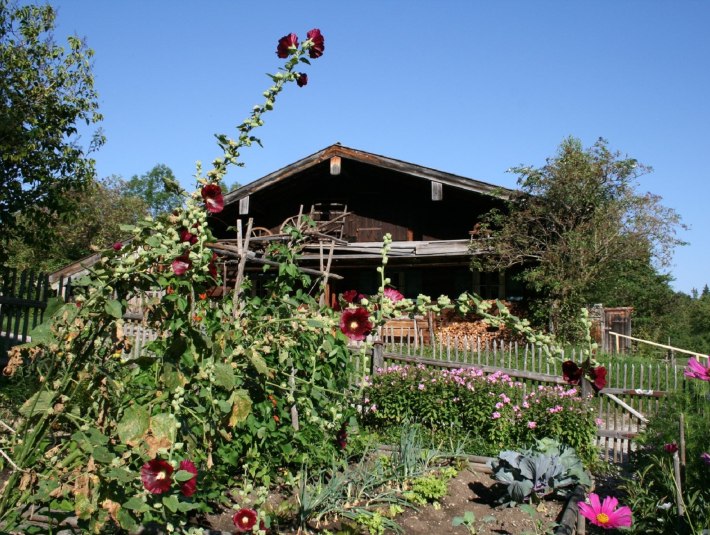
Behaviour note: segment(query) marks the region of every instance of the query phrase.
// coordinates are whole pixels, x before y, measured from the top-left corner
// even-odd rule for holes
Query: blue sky
[[[303,38],[307,30],[318,26],[326,37],[326,53],[308,69],[309,86],[289,86],[258,133],[266,147],[245,150],[242,160],[247,166],[232,171],[226,181],[245,184],[338,141],[345,145],[512,188],[517,178],[505,170],[519,164],[542,165],[566,136],[574,135],[590,146],[599,136],[608,139],[610,146],[654,168],[654,172],[639,179],[639,191],[662,195],[664,204],[678,211],[690,229],[679,236],[691,244],[677,250],[671,270],[675,288],[687,292],[709,283],[710,243],[708,208],[710,181],[707,158],[710,153],[710,2],[635,0],[442,1],[398,0],[271,2],[213,0],[208,2],[49,0],[58,10],[57,40],[73,33],[85,38],[95,53],[94,71],[108,143],[95,155],[100,176],[143,174],[159,162],[170,166],[185,187],[191,187],[196,161],[210,162],[218,153],[213,133],[232,134],[270,83],[263,73],[276,71],[280,63],[274,52],[278,38],[293,31]]]

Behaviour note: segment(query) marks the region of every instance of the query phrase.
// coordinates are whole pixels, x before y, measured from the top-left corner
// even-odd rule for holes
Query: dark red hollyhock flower
[[[212,258],[208,266],[208,269],[211,276],[216,280],[218,276],[217,269],[215,262],[218,257],[213,251]]]
[[[590,370],[590,378],[594,387],[596,391],[603,389],[606,385],[606,377],[607,371],[605,367],[599,366]]]
[[[347,445],[347,436],[348,438],[347,429],[347,424],[343,424],[336,437],[336,442],[340,449],[345,449]]]
[[[119,251],[121,250],[123,246],[122,242],[115,242],[112,247],[115,251]]]
[[[198,471],[195,465],[192,461],[188,460],[184,460],[180,462],[178,469],[186,471],[194,474],[194,477],[186,481],[180,482],[180,491],[184,496],[189,497],[193,495],[196,491],[197,485],[197,475]]]
[[[206,204],[207,211],[211,213],[218,213],[222,211],[224,207],[224,200],[221,188],[218,184],[208,184],[201,189],[201,194]]]
[[[197,236],[189,231],[185,227],[181,227],[178,231],[180,240],[182,242],[189,242],[191,245],[196,243],[198,240]]]
[[[236,512],[233,517],[233,522],[238,532],[249,532],[253,530],[258,518],[256,511],[252,509],[243,508]]]
[[[314,59],[319,57],[323,55],[324,49],[324,38],[319,29],[315,28],[307,32],[307,38],[312,41],[312,45],[309,49],[309,56]]]
[[[579,384],[581,379],[583,375],[583,369],[579,367],[576,363],[570,360],[563,362],[562,365],[563,379],[570,384],[575,385]]]
[[[678,451],[678,445],[674,442],[672,443],[668,443],[664,445],[664,450],[668,453],[672,454]]]
[[[171,474],[174,472],[172,466],[166,461],[158,459],[154,459],[142,465],[141,472],[141,479],[145,489],[154,494],[161,494],[168,491],[171,485]]]
[[[359,307],[354,309],[349,308],[345,310],[341,316],[340,323],[341,331],[352,340],[357,341],[364,340],[367,334],[371,331],[373,326],[369,320],[369,313],[364,307]]]
[[[353,289],[354,290],[349,290],[342,293],[341,296],[345,302],[350,303],[359,303],[363,296]]]
[[[296,80],[298,86],[301,87],[307,85],[308,81],[308,77],[306,73],[300,73]]]
[[[183,254],[183,255],[177,258],[172,262],[171,266],[173,271],[175,275],[180,276],[184,275],[189,268],[191,267],[192,263],[187,254]]]
[[[296,34],[290,33],[279,40],[276,53],[279,58],[286,58],[293,52],[289,49],[298,49],[298,38]]]

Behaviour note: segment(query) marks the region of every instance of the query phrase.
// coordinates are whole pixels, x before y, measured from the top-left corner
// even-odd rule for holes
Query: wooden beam
[[[334,156],[330,158],[330,174],[334,176],[340,175],[341,169],[341,157],[339,156]]]
[[[443,187],[441,182],[433,181],[431,183],[431,189],[432,201],[441,201],[443,198]]]
[[[249,213],[249,202],[250,196],[248,195],[239,200],[239,214],[241,215],[245,215]]]

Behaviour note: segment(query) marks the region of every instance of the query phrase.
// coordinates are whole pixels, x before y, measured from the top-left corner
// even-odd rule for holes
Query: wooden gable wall
[[[324,161],[301,172],[296,176],[286,178],[251,194],[248,200],[248,213],[239,215],[239,202],[232,203],[211,222],[218,239],[232,237],[225,229],[239,218],[245,223],[249,217],[254,217],[254,226],[265,227],[277,232],[285,219],[297,215],[301,206],[306,214],[317,203],[339,203],[345,205],[351,214],[347,219],[343,231],[343,238],[353,242],[381,241],[384,234],[389,232],[395,241],[466,239],[480,214],[495,206],[501,206],[503,202],[493,197],[352,160],[343,159],[339,175],[331,175],[329,160]]]

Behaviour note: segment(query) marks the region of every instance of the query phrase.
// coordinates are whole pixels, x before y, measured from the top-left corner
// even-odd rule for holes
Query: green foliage
[[[494,478],[505,486],[506,493],[500,497],[500,503],[510,505],[521,504],[531,500],[538,501],[547,496],[565,497],[575,487],[579,484],[591,487],[591,478],[573,449],[563,446],[550,438],[539,442],[535,448],[519,452],[508,450],[501,452],[491,464]]]
[[[421,425],[442,438],[448,437],[470,442],[476,446],[476,454],[495,454],[502,448],[524,447],[543,437],[556,436],[567,445],[575,448],[586,463],[592,463],[596,455],[595,440],[596,427],[592,409],[574,388],[552,387],[539,387],[524,395],[523,385],[498,372],[488,375],[477,369],[439,370],[421,367],[392,366],[373,376],[370,383],[364,390],[360,408],[363,425],[374,430],[384,430],[407,423]]]
[[[7,258],[5,246],[9,238],[36,242],[44,237],[40,234],[26,235],[18,216],[23,216],[45,226],[49,225],[56,213],[70,213],[76,199],[64,195],[69,191],[78,191],[89,185],[94,175],[94,161],[86,155],[103,144],[103,137],[97,132],[88,147],[82,147],[78,130],[80,123],[95,124],[101,120],[91,67],[92,52],[76,37],[69,37],[66,49],[54,42],[52,34],[55,24],[55,9],[48,5],[20,5],[8,0],[0,0],[0,224],[3,229],[3,238],[0,242],[0,263]]]
[[[676,212],[661,205],[660,198],[651,194],[639,194],[636,190],[636,179],[649,170],[635,160],[610,151],[602,138],[589,149],[584,149],[578,139],[570,138],[563,141],[555,157],[550,158],[542,168],[522,166],[510,170],[519,175],[518,184],[522,190],[509,201],[506,213],[494,210],[483,218],[480,237],[482,242],[475,246],[492,249],[492,255],[474,256],[474,267],[484,271],[499,271],[515,265],[526,265],[522,278],[531,290],[542,297],[537,306],[545,318],[549,318],[555,333],[563,339],[574,342],[582,333],[574,319],[580,307],[595,300],[592,289],[596,281],[610,277],[618,265],[629,262],[641,270],[652,259],[665,266],[668,262],[674,246],[682,243],[674,237],[681,220]]]
[[[171,212],[182,204],[182,198],[179,187],[172,171],[169,167],[163,164],[157,164],[149,171],[142,175],[134,175],[125,185],[125,196],[136,197],[144,202],[151,216],[156,217],[162,214],[166,214]]]
[[[126,183],[118,177],[110,177],[100,181],[92,181],[81,191],[68,191],[61,195],[75,208],[69,213],[48,215],[49,223],[45,220],[38,220],[26,215],[18,215],[16,219],[23,229],[24,239],[13,237],[7,242],[8,266],[20,269],[33,269],[43,271],[51,271],[69,263],[83,258],[126,237],[126,232],[121,230],[122,226],[135,224],[147,215],[146,204],[140,199],[127,194]]]
[[[628,503],[634,513],[634,524],[631,529],[633,533],[667,534],[684,533],[700,534],[702,529],[710,525],[710,466],[700,455],[709,451],[710,441],[710,383],[689,379],[685,391],[676,392],[668,397],[648,424],[645,432],[640,438],[640,447],[633,459],[634,474],[626,479],[624,487],[628,495]],[[682,517],[678,517],[678,501],[673,469],[673,458],[679,454],[666,451],[665,444],[679,444],[680,429],[679,425],[681,412],[684,416],[685,426],[685,455],[686,463],[681,482],[682,496],[681,500],[685,513]]]

